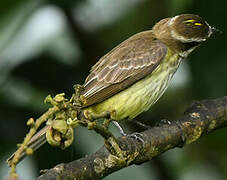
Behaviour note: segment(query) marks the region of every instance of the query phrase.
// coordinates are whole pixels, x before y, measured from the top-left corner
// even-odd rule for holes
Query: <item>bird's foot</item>
[[[119,131],[122,136],[127,136],[127,135],[124,131],[123,129],[117,121],[113,121],[113,124],[117,127]]]
[[[127,137],[130,137],[138,141],[140,141],[144,146],[145,143],[143,139],[143,134],[136,132],[132,134],[128,134]]]
[[[130,137],[135,139],[139,141],[143,144],[145,143],[143,139],[143,135],[140,133],[136,132],[132,134],[126,134],[123,129],[119,124],[118,122],[114,121],[113,120],[114,125],[119,129],[121,135],[124,136]]]

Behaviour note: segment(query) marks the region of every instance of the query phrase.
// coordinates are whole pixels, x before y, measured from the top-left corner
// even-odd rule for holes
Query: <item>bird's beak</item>
[[[217,35],[222,33],[222,31],[216,28],[212,27],[210,29],[210,36],[212,34],[213,35]]]

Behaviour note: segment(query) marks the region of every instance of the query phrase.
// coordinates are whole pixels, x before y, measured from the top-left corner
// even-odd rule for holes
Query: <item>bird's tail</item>
[[[46,138],[46,134],[47,130],[52,126],[47,125],[44,127],[32,137],[27,146],[27,148],[31,148],[34,151],[41,147],[43,145],[47,142]],[[20,155],[18,161],[18,163],[26,157],[27,153],[26,152],[26,148]],[[11,165],[11,163],[15,155],[15,154],[18,150],[12,154],[7,160],[8,164]]]

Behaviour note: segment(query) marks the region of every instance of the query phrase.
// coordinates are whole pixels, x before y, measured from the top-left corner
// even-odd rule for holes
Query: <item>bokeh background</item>
[[[154,122],[163,119],[174,120],[181,116],[186,108],[195,100],[223,97],[227,94],[227,16],[226,11],[227,1],[223,0],[210,1],[204,0],[95,0],[69,0],[65,1],[57,0],[0,0],[0,7],[0,179],[4,178],[9,170],[5,162],[7,158],[16,148],[16,144],[21,142],[28,129],[26,122],[29,117],[37,118],[49,108],[42,102],[49,93],[53,96],[58,93],[65,92],[68,98],[73,92],[73,85],[77,83],[83,83],[91,67],[99,58],[125,39],[138,32],[150,29],[159,19],[183,13],[191,13],[198,14],[203,17],[213,26],[222,30],[222,34],[210,39],[197,49],[185,60],[176,74],[167,92],[151,110],[141,115],[137,119],[144,122]],[[178,148],[169,151],[151,161],[138,166],[132,166],[119,171],[105,178],[107,180],[123,179],[162,180],[190,180],[194,179],[207,180],[222,180],[227,179],[227,129],[222,129],[202,138],[197,142],[182,149]],[[38,151],[31,157],[25,159],[18,167],[18,172],[22,179],[27,180],[35,179],[41,169],[46,169],[62,162],[68,162],[94,152],[103,144],[103,140],[97,135],[84,128],[78,128],[75,133],[75,141],[72,147],[63,151],[46,145]],[[131,123],[126,122],[122,124],[129,132],[142,130]],[[112,127],[112,131],[119,135],[116,128]]]

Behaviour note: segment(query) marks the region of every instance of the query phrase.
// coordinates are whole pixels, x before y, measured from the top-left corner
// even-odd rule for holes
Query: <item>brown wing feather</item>
[[[160,41],[155,39],[151,31],[144,31],[146,32],[139,33],[133,36],[127,40],[122,43],[100,59],[91,69],[91,71],[84,83],[85,90],[81,93],[86,97],[87,103],[85,106],[88,106],[102,101],[112,96],[122,90],[129,87],[132,84],[141,79],[145,77],[153,71],[161,62],[164,58],[166,54],[167,50],[166,46]]]

